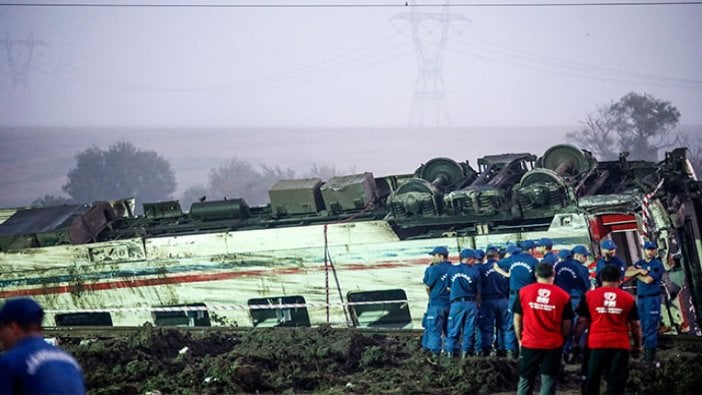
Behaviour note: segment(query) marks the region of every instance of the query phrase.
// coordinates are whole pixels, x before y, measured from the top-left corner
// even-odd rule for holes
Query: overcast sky
[[[456,2],[450,7],[403,7],[404,1],[381,1],[398,7],[377,7],[381,2],[335,1],[335,3],[377,5],[370,7],[96,7],[0,6],[3,47],[0,53],[0,125],[179,127],[237,126],[310,127],[349,126],[392,127],[408,125],[412,115],[425,117],[425,124],[431,123],[438,111],[413,105],[414,98],[430,97],[432,83],[443,77],[451,126],[575,125],[583,116],[631,91],[646,92],[673,103],[682,113],[681,124],[702,124],[702,5],[479,7]],[[419,64],[416,48],[430,52],[445,33],[446,42],[438,74],[424,73],[429,84],[416,93]],[[246,3],[276,5],[331,3],[302,0],[291,2],[282,0]],[[450,23],[446,32],[436,15],[444,12]],[[441,109],[441,102],[428,98],[426,102]],[[31,49],[31,60],[25,67]]]

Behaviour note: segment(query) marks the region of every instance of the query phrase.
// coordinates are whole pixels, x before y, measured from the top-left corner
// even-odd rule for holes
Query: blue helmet
[[[657,244],[654,242],[650,241],[646,241],[643,248],[646,249],[657,249]]]

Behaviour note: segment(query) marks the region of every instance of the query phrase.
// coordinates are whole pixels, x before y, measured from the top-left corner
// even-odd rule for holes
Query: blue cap
[[[615,243],[612,240],[608,239],[603,241],[602,240],[601,247],[602,249],[607,250],[614,250],[617,248]]]
[[[449,255],[448,250],[446,247],[440,246],[441,247],[436,247],[428,254],[431,255],[442,255],[447,256]]]
[[[486,253],[482,249],[478,249],[476,250],[475,251],[476,259],[481,260],[485,257]]]
[[[497,246],[492,245],[488,245],[486,248],[486,253],[491,251],[498,252],[499,252],[500,248]]]
[[[572,249],[572,253],[575,254],[579,254],[587,256],[591,255],[590,254],[589,250],[584,246],[582,245],[577,245]]]
[[[471,258],[477,259],[476,251],[475,251],[472,249],[463,249],[460,254],[460,258],[462,259]]]
[[[520,243],[520,245],[521,249],[526,250],[528,250],[536,247],[536,243],[532,240],[525,240]]]
[[[538,245],[550,248],[554,247],[553,246],[553,241],[549,238],[542,238],[538,241]]]
[[[0,309],[0,324],[6,324],[11,322],[15,322],[21,325],[28,325],[32,324],[41,325],[44,313],[40,305],[32,299],[28,298],[16,298],[14,299],[8,299]]]
[[[571,258],[572,252],[570,249],[561,249],[558,253],[558,258],[566,260],[565,259]]]
[[[657,246],[655,242],[650,241],[646,241],[643,248],[646,249],[657,249]]]

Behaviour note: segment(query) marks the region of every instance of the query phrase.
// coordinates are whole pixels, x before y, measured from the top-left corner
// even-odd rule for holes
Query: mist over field
[[[579,128],[575,126],[551,126],[547,127],[510,127],[431,129],[393,128],[340,128],[296,129],[266,128],[193,129],[83,128],[0,128],[0,167],[3,171],[0,180],[0,207],[16,207],[29,205],[33,200],[48,195],[65,195],[60,188],[67,182],[67,172],[76,166],[75,154],[94,146],[102,149],[121,141],[129,141],[141,150],[153,150],[171,163],[177,182],[177,189],[173,197],[179,199],[183,191],[196,184],[207,184],[209,170],[222,165],[234,157],[250,163],[255,167],[260,164],[291,168],[301,175],[315,165],[332,165],[341,174],[370,171],[376,176],[411,173],[421,164],[435,157],[448,157],[457,161],[468,161],[475,168],[479,157],[493,154],[527,152],[540,156],[553,144],[569,143],[564,135]],[[677,127],[696,137],[702,137],[702,125]]]

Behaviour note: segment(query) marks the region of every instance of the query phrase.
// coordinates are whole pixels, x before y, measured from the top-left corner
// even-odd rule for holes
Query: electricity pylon
[[[443,61],[446,44],[452,28],[459,31],[469,22],[468,18],[460,14],[450,13],[445,5],[440,13],[418,12],[413,1],[411,12],[397,14],[390,19],[401,20],[408,23],[411,29],[417,61],[418,71],[409,123],[409,127],[420,127],[429,126],[440,127],[452,125],[443,76]]]

